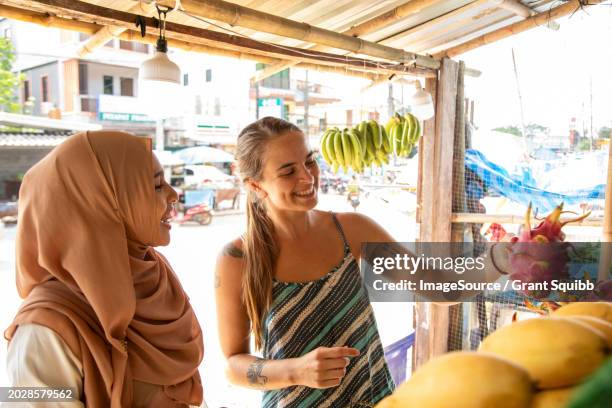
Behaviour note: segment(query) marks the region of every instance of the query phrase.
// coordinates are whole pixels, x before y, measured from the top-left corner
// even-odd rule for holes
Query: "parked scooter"
[[[178,214],[175,215],[175,220],[180,224],[187,222],[196,222],[202,225],[209,225],[212,221],[213,215],[213,211],[207,203],[203,203],[194,206],[186,210],[182,217],[180,218],[177,217]]]

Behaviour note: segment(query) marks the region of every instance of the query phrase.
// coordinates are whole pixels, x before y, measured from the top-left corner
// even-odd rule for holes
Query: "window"
[[[346,126],[351,127],[353,123],[353,110],[346,110]]]
[[[80,63],[78,67],[79,87],[79,94],[82,95],[87,95],[88,93],[88,68],[87,64],[81,63]]]
[[[148,53],[148,45],[143,43],[120,40],[119,44],[119,48],[124,50],[144,53]]]
[[[217,97],[215,97],[214,104],[214,115],[216,116],[220,116],[221,114],[221,103],[219,98]]]
[[[8,27],[4,29],[4,33],[3,34],[4,38],[9,39],[13,38],[12,37],[12,32],[11,27]]]
[[[47,77],[46,75],[41,77],[41,86],[42,102],[49,102],[49,98],[48,79],[48,75]]]
[[[133,78],[120,78],[120,91],[122,96],[130,96],[130,97],[134,96],[133,87],[133,82],[134,84]]]
[[[23,84],[23,100],[24,102],[28,101],[29,98],[31,94],[30,91],[30,82],[29,80],[25,80]]]
[[[183,76],[183,84],[184,86],[188,86],[189,84],[189,77],[187,73],[186,72]]]
[[[107,95],[113,95],[113,77],[111,76],[105,76],[107,75],[103,76],[103,93]]]
[[[211,69],[207,69],[206,72],[206,82],[211,82],[212,80],[212,71]]]

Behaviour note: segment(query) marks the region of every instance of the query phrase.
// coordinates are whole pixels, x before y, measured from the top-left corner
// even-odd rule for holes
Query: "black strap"
[[[334,212],[330,212],[333,220],[339,233],[340,234],[343,241],[344,247],[345,252],[350,250],[350,248],[346,239],[343,229]]]

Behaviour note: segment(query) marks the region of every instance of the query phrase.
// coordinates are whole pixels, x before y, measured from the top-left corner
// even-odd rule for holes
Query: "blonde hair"
[[[242,285],[243,299],[251,324],[251,331],[255,341],[255,349],[260,350],[263,344],[264,318],[271,304],[274,268],[278,257],[279,249],[274,237],[274,226],[263,203],[254,192],[249,190],[247,200],[247,226],[246,233],[243,239],[243,246],[246,268],[242,278]],[[297,126],[287,121],[272,117],[265,117],[245,127],[239,134],[237,143],[236,156],[239,171],[243,181],[261,181],[264,165],[263,158],[267,144],[272,139],[288,132],[302,132]]]

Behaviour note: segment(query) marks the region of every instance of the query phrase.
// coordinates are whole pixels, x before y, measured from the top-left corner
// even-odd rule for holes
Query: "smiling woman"
[[[319,168],[303,134],[295,125],[280,119],[266,117],[244,128],[238,138],[236,156],[241,177],[248,189],[247,228],[243,236],[229,243],[220,255],[217,264],[216,295],[220,342],[228,363],[229,380],[238,385],[264,390],[262,406],[266,408],[311,406],[322,407],[371,406],[392,392],[394,385],[384,359],[383,351],[372,309],[359,273],[358,261],[362,242],[369,240],[381,242],[394,241],[387,233],[369,219],[358,214],[332,214],[314,209],[318,203]],[[251,337],[263,358],[252,355],[249,345]]]
[[[25,299],[5,336],[9,342],[7,365],[11,386],[73,388],[76,400],[66,404],[54,403],[54,407],[181,407],[201,404],[203,395],[198,368],[203,356],[202,332],[188,299],[170,265],[153,247],[168,244],[170,240],[167,218],[177,195],[163,178],[160,164],[152,154],[150,140],[118,132],[88,132],[72,136],[31,169],[24,178],[20,194],[17,239],[17,285],[20,296]]]

